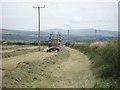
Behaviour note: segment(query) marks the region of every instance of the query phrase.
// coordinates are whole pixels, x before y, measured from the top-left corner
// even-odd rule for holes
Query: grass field
[[[51,52],[51,53],[44,52],[44,48],[45,50],[46,46],[41,47],[43,51],[39,52],[37,51],[37,47],[35,46],[21,46],[7,45],[2,47],[3,51],[3,55],[2,64],[3,65],[1,69],[3,74],[3,78],[2,83],[3,83],[3,87],[15,87],[19,88],[26,87],[32,87],[49,88],[82,88],[87,87],[89,88],[94,87],[95,83],[94,76],[90,68],[91,67],[91,63],[87,56],[82,53],[79,52],[79,51],[66,47],[62,46],[61,51],[58,53]],[[7,53],[9,56],[10,52],[14,53],[9,57],[4,57]],[[17,51],[22,51],[20,52],[15,52]],[[16,53],[20,53],[18,54],[16,56]],[[8,49],[8,53],[7,51]]]
[[[38,51],[38,46],[34,46],[30,45],[32,46],[28,45],[3,45],[2,48],[2,58],[7,58],[20,55],[29,53]],[[42,46],[41,49],[43,52],[43,49],[47,48],[45,47],[47,46]]]
[[[2,66],[0,70],[2,73],[2,83],[3,87],[7,87],[14,88],[12,87],[21,88],[37,88],[35,87],[44,88],[95,88],[118,87],[117,84],[119,81],[118,74],[115,72],[118,72],[116,68],[118,68],[118,62],[117,64],[118,56],[118,52],[117,46],[118,48],[118,42],[116,41],[112,41],[110,42],[106,42],[80,43],[76,43],[72,45],[69,47],[61,46],[61,50],[59,53],[53,52],[45,52],[47,46],[41,46],[41,50],[39,53],[38,48],[38,46],[30,45],[4,45],[1,47],[2,51],[1,50],[2,56]]]

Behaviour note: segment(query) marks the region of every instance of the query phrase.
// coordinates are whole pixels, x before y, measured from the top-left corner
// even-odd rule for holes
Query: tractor
[[[61,34],[57,33],[59,34],[52,34],[54,33],[50,34],[49,39],[49,46],[47,50],[47,52],[53,52],[51,51],[55,52],[55,51],[59,52],[60,50],[60,46],[61,38]]]

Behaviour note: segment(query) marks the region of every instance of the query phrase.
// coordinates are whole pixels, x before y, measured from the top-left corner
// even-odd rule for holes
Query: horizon
[[[82,29],[77,28],[73,29],[69,29],[57,28],[52,28],[48,29],[40,30],[41,31],[52,30],[56,30],[54,29],[58,30],[62,30],[67,31],[68,30],[72,31],[77,30],[92,30],[105,31],[112,31],[119,32],[119,30],[110,30],[100,29],[88,28],[82,28],[84,29],[80,28]],[[5,28],[1,28],[0,30],[5,30],[3,29],[8,30],[23,31],[29,31],[27,32],[32,31],[38,32],[38,30],[29,30],[19,29],[15,29]]]

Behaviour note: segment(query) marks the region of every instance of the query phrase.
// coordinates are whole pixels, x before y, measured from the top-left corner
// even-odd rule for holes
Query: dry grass
[[[1,48],[5,48],[2,50],[2,58],[9,58],[15,56],[23,55],[24,54],[28,54],[29,53],[38,51],[38,46],[32,46],[28,45],[30,46],[26,45],[6,45]],[[41,46],[41,50],[43,51],[46,47],[47,46]]]
[[[2,68],[6,70],[6,69],[9,70],[10,70],[16,67],[18,63],[26,61],[34,61],[38,60],[42,61],[44,58],[52,56],[56,54],[57,53],[53,53],[39,52],[33,52],[33,53],[22,55],[17,56],[15,57],[7,58],[3,59],[2,65],[3,67]]]
[[[90,88],[94,86],[94,75],[93,77],[92,72],[90,69],[91,64],[87,57],[83,54],[76,50],[64,47],[61,49],[63,50],[58,53],[52,53],[40,52],[36,52],[29,54],[12,57],[11,60],[5,60],[4,64],[4,68],[7,69],[8,69],[10,70],[6,72],[3,78],[3,86],[6,87],[23,87],[31,88],[29,87],[36,88],[36,87],[43,88],[81,88],[85,87],[86,88]],[[11,65],[8,64],[12,63],[11,64]],[[10,66],[15,66],[13,67]],[[12,68],[10,69],[8,68]]]
[[[68,88],[88,88],[93,87],[94,83],[95,83],[94,81],[94,77],[91,70],[90,69],[91,65],[90,62],[86,56],[78,51],[73,49],[67,48],[68,52],[69,50],[70,56],[67,60],[66,60],[60,64],[55,66],[56,69],[53,69],[54,67],[50,68],[51,70],[52,68],[52,72],[51,76],[56,78],[57,78],[57,79],[59,82],[54,83],[54,87],[56,88],[61,87],[66,88],[70,87]]]
[[[6,72],[3,78],[3,86],[12,87],[30,87],[33,81],[39,80],[43,78],[49,77],[49,75],[44,73],[44,74],[42,73],[46,70],[48,70],[48,69],[50,65],[52,65],[56,63],[58,63],[58,61],[56,59],[58,58],[56,54],[57,54],[58,53],[52,53],[42,52],[35,52],[37,53],[33,53],[29,55],[29,54],[23,57],[23,55],[19,56],[19,58],[18,59],[20,59],[16,61],[16,64],[14,61],[12,62],[13,59],[10,60],[12,61],[8,60],[7,59],[5,63],[4,61],[5,64],[7,61],[9,61],[7,64],[7,65],[3,65],[7,67],[3,67],[5,68],[9,68],[10,67],[11,68],[10,70]],[[8,66],[9,63],[14,64],[14,67],[11,67],[13,65]],[[14,57],[12,58],[15,58],[14,60],[18,58],[17,57],[18,57],[17,55],[16,58]],[[32,85],[33,88],[36,85]],[[62,53],[59,53],[58,54],[60,54],[60,57]],[[53,61],[54,59],[56,61]],[[53,60],[51,60],[52,58]],[[48,72],[50,71],[48,71],[46,71]]]
[[[91,43],[90,46],[92,48],[101,48],[106,46],[108,42],[93,42],[95,43]]]
[[[26,49],[30,49],[31,50],[31,49],[35,49],[38,48],[38,46],[25,46],[25,45],[24,46],[18,47],[17,48],[11,45],[11,46],[7,46],[6,49],[5,48],[2,50],[2,53],[13,52],[13,51],[18,51],[19,50],[20,51],[20,50],[26,50]],[[9,47],[12,47],[12,48],[9,48]],[[4,47],[5,47],[5,46]]]

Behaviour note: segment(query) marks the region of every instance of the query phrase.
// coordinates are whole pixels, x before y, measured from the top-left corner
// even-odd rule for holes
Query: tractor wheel
[[[51,49],[49,49],[49,52],[51,52]]]
[[[57,52],[59,52],[59,49],[57,49]]]

